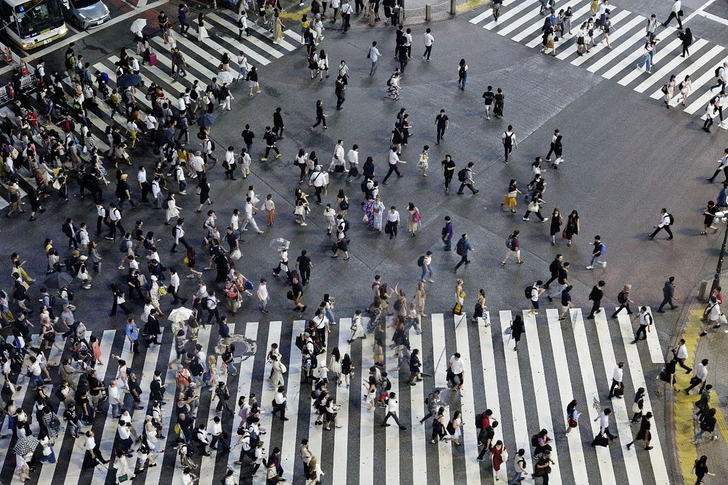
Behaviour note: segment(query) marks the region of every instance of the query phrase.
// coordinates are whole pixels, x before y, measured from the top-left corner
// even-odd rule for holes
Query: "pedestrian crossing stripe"
[[[613,28],[609,38],[611,49],[607,49],[605,43],[601,41],[582,56],[574,57],[576,53],[576,35],[563,35],[558,43],[556,57],[577,66],[584,66],[588,72],[599,74],[606,79],[617,78],[618,84],[631,88],[639,93],[649,92],[651,99],[658,100],[665,95],[658,89],[675,73],[678,84],[687,74],[692,77],[692,91],[682,111],[691,115],[698,113],[702,116],[709,100],[716,96],[714,92],[708,91],[698,93],[706,84],[714,81],[714,67],[724,61],[723,47],[711,43],[704,39],[697,39],[690,47],[690,53],[684,58],[680,56],[682,41],[673,36],[678,31],[672,26],[658,31],[658,37],[669,42],[658,43],[654,58],[652,74],[634,66],[643,55],[646,36],[644,28],[645,17],[626,10],[615,12],[617,7],[609,5]],[[483,27],[519,43],[523,42],[529,47],[533,48],[542,46],[541,28],[546,17],[539,14],[539,0],[509,0],[504,2],[497,22],[492,17],[492,7],[469,19],[469,23]],[[592,16],[589,0],[570,0],[558,6],[558,11],[571,6],[573,10],[572,29],[578,29],[582,22]],[[669,104],[672,108],[678,105],[679,88],[675,90]],[[722,108],[728,108],[728,98],[721,98]],[[719,127],[728,130],[728,118]],[[595,37],[602,35],[600,30],[595,29]]]
[[[495,440],[503,440],[512,455],[520,448],[526,450],[527,469],[534,469],[529,437],[544,427],[560,446],[553,446],[552,458],[557,462],[550,476],[552,484],[573,483],[576,476],[579,484],[616,484],[626,470],[627,484],[666,485],[670,483],[659,435],[665,431],[653,421],[651,445],[656,448],[649,454],[623,448],[632,439],[630,398],[607,400],[605,396],[618,355],[626,355],[625,388],[646,387],[645,411],[652,409],[643,364],[662,356],[656,331],[649,332],[647,345],[632,345],[634,330],[628,314],[619,313],[616,326],[608,322],[605,310],[586,324],[581,309],[576,308],[561,322],[555,308],[535,317],[522,310],[526,330],[516,353],[511,337],[503,334],[514,316],[510,310],[500,311],[488,327],[489,313],[475,327],[467,315],[453,316],[433,312],[424,322],[425,338],[410,331],[410,347],[420,349],[425,381],[410,388],[408,362],[399,367],[394,352],[385,342],[387,370],[400,402],[400,421],[407,431],[391,426],[384,431],[385,443],[375,444],[375,427],[380,426],[384,411],[370,411],[360,397],[361,382],[374,362],[371,335],[360,343],[349,344],[351,318],[341,318],[329,335],[328,352],[318,358],[325,365],[334,346],[351,355],[354,367],[349,388],[330,381],[330,392],[340,406],[339,427],[327,432],[314,426],[315,412],[311,410],[308,385],[302,384],[301,351],[291,343],[304,331],[306,320],[268,322],[265,333],[257,322],[230,324],[231,331],[251,342],[259,342],[251,356],[237,365],[240,374],[223,373],[217,335],[211,326],[199,329],[197,342],[208,355],[216,356],[220,378],[229,384],[234,417],[223,420],[232,450],[225,457],[224,444],[209,457],[196,457],[201,485],[215,485],[228,466],[239,472],[250,470],[233,464],[241,457],[236,430],[240,422],[236,405],[239,396],[256,393],[262,410],[261,426],[269,431],[261,437],[266,448],[281,447],[281,462],[288,480],[302,480],[298,443],[305,437],[331,483],[346,483],[351,476],[358,476],[360,485],[374,485],[375,470],[383,466],[392,479],[428,483],[428,464],[435,460],[439,483],[474,482],[495,479],[493,468],[482,467],[478,461],[477,431],[471,424],[486,406],[503,425],[496,429]],[[122,330],[104,330],[100,342],[105,365],[100,368],[106,383],[115,376],[117,364],[110,354],[116,353],[136,371],[143,393],[140,401],[145,411],[132,411],[132,423],[139,432],[150,409],[149,386],[156,369],[162,369],[166,394],[162,420],[165,439],[159,440],[157,450],[164,455],[157,467],[151,468],[136,481],[153,484],[180,483],[182,471],[174,449],[175,441],[173,411],[176,400],[176,370],[172,336],[163,332],[164,346],[151,346],[139,356],[131,353]],[[41,483],[103,483],[116,469],[112,466],[81,469],[84,456],[83,441],[69,438],[64,422],[55,452],[67,464],[44,465],[40,472]],[[427,411],[423,400],[433,387],[443,389],[443,399],[450,404],[446,417],[460,410],[464,424],[459,448],[446,443],[429,444],[430,422],[418,423]],[[264,360],[272,343],[278,343],[289,372],[285,373],[288,421],[281,422],[270,414],[274,391],[268,382],[271,365]],[[592,421],[604,407],[612,407],[622,451],[587,446],[599,428]],[[104,457],[112,457],[117,427],[108,409],[96,417],[94,429]],[[466,368],[463,395],[447,389],[447,361],[455,351],[459,352]],[[566,428],[563,410],[575,398],[586,419],[567,436],[562,436]],[[197,424],[210,422],[215,412],[214,392],[201,390]],[[412,467],[400,467],[400,436],[411,435]],[[16,402],[31,403],[26,388],[12,396]],[[359,448],[357,461],[346,460],[349,445]],[[501,477],[512,476],[512,461],[502,464]],[[12,466],[7,447],[0,451],[0,462]],[[535,409],[538,429],[528,425],[528,417]],[[350,439],[349,429],[358,423],[356,445]],[[385,464],[374,458],[383,446],[386,450]],[[53,363],[61,356],[56,346],[48,355]],[[587,473],[587,463],[598,464],[599,473]],[[264,484],[264,474],[259,471],[251,483]],[[569,356],[566,349],[576,347],[576,355]],[[485,402],[479,400],[479,389],[484,389]],[[126,406],[132,402],[124,391]],[[646,371],[656,372],[652,364]]]

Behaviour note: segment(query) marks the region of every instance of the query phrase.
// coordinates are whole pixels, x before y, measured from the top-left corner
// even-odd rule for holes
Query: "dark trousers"
[[[103,217],[99,216],[97,218],[96,235],[100,235],[102,232]]]
[[[699,385],[701,386],[699,391],[702,392],[704,387],[705,387],[706,383],[705,381],[699,381],[699,380],[695,382],[690,384],[690,386],[685,389],[685,392],[688,393],[694,388]]]
[[[190,249],[190,245],[187,242],[184,237],[180,237],[178,241],[184,245],[186,249]],[[178,243],[175,242],[172,247],[170,251],[174,252],[178,246]]]
[[[401,427],[402,426],[399,421],[396,413],[388,412],[385,417],[384,421],[383,421],[382,425],[386,425],[388,420],[390,417],[394,418],[396,424]]]
[[[322,189],[323,191],[323,186],[314,186],[315,190],[315,194],[317,198],[317,203],[320,204],[322,203],[321,195]]]
[[[182,35],[186,34],[190,27],[188,22],[186,21],[180,21],[180,31]]]
[[[692,368],[689,367],[685,365],[685,359],[674,358],[673,361],[675,362],[687,372],[692,372]]]
[[[283,420],[285,419],[286,404],[285,400],[284,402],[280,404],[275,404],[274,402],[272,413],[274,415],[278,413],[279,413],[280,419]]]
[[[669,304],[671,308],[672,309],[677,308],[677,305],[674,305],[672,297],[665,297],[661,303],[658,309],[658,312],[662,311],[663,307],[667,304]]]
[[[343,31],[346,32],[347,32],[350,26],[350,20],[351,14],[342,14],[344,22]]]
[[[300,274],[302,279],[301,281],[303,285],[307,284],[310,278],[310,274],[311,272],[310,268],[299,268]]]
[[[600,305],[601,301],[599,300],[597,301],[593,301],[592,308],[589,315],[588,314],[588,319],[592,319],[593,318],[595,314],[600,312]]]
[[[390,239],[397,236],[398,228],[397,222],[393,222],[387,221],[387,226],[389,227],[389,231]]]
[[[669,16],[668,18],[663,24],[666,28],[669,23],[670,23],[672,19],[676,19],[678,23],[678,29],[682,30],[682,24],[681,17],[678,15],[673,11],[672,11]]]
[[[208,315],[207,324],[211,324],[212,319],[214,315],[216,319],[216,321],[219,325],[221,321],[217,307],[216,307],[212,309],[208,309]]]
[[[545,285],[544,283],[544,288],[549,288],[550,283],[556,280],[558,276],[558,272],[557,274],[552,273],[550,279],[546,281]]]
[[[611,398],[614,396],[614,392],[615,388],[620,387],[621,387],[621,383],[620,382],[615,380],[616,379],[612,379],[612,383],[610,388],[608,397]]]
[[[457,193],[461,195],[463,194],[463,191],[466,186],[474,195],[478,191],[474,188],[474,184],[470,182],[463,182],[465,183],[461,183],[460,187]]]
[[[178,291],[178,287],[168,286],[168,291],[172,294],[173,298],[173,303],[181,302],[184,303],[188,300],[185,298],[180,297]]]
[[[426,46],[425,51],[423,55],[423,57],[429,60],[431,55],[432,47],[432,45],[428,46]]]
[[[544,217],[541,215],[540,210],[533,213],[542,221],[544,220]],[[532,211],[527,210],[523,217],[526,218],[528,218],[531,212]]]
[[[342,91],[342,94],[338,95],[337,98],[337,103],[336,108],[339,109],[340,109],[345,101],[345,97]]]
[[[276,145],[271,145],[273,146],[267,146],[266,149],[265,156],[263,157],[267,158],[271,150],[274,150],[278,156],[280,153]]]
[[[655,236],[659,231],[664,229],[668,234],[669,235],[669,239],[673,239],[673,234],[669,226],[670,225],[665,225],[661,227],[658,226],[652,233],[649,237],[654,238]]]
[[[720,174],[721,170],[719,167],[714,173],[708,180],[711,182],[713,182],[716,177]],[[726,167],[722,170],[724,173],[726,181],[728,181],[728,167]]]
[[[445,128],[444,126],[438,126],[437,129],[437,143],[438,145],[440,141],[443,137],[444,139]]]
[[[317,117],[316,121],[314,125],[312,125],[312,127],[316,127],[317,126],[321,123],[323,124],[324,128],[326,128],[326,121],[325,117]]]
[[[389,168],[387,173],[385,177],[382,182],[382,183],[386,183],[388,179],[391,175],[392,173],[396,173],[398,177],[402,176],[398,169],[397,164],[397,163],[393,164],[389,164]]]
[[[642,339],[646,340],[647,336],[646,331],[647,325],[639,325],[639,326],[635,334],[635,336],[634,340],[636,341],[640,340],[640,335],[644,336],[643,337]]]
[[[627,302],[619,305],[621,306],[613,313],[612,318],[616,318],[616,317],[621,310],[626,308],[628,314],[632,314],[633,313],[630,308],[629,306],[629,302]]]
[[[445,185],[446,193],[448,190],[452,180],[452,172],[446,172],[445,179]],[[450,174],[449,176],[446,174]]]
[[[511,154],[512,150],[512,146],[508,145],[505,145],[504,148],[504,152],[505,162],[508,163],[509,161],[509,155]]]
[[[463,255],[462,254],[461,259],[455,267],[455,270],[457,270],[461,265],[470,263],[469,262],[469,260],[467,258],[467,253]]]

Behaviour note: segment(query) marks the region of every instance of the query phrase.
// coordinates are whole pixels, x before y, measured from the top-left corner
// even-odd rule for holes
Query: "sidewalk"
[[[693,438],[698,429],[697,422],[694,418],[694,403],[699,399],[695,391],[688,396],[682,390],[689,386],[689,381],[692,374],[685,374],[679,366],[676,375],[676,386],[680,391],[673,393],[674,440],[684,485],[692,485],[696,479],[691,473],[694,461],[702,455],[707,455],[709,471],[720,477],[728,476],[728,432],[725,416],[728,412],[727,402],[718,396],[725,396],[728,385],[728,376],[724,371],[728,362],[728,329],[721,328],[713,330],[705,337],[699,337],[704,305],[695,299],[689,308],[687,322],[683,330],[682,336],[686,341],[686,346],[690,357],[688,365],[694,368],[700,361],[706,358],[710,360],[708,382],[714,386],[711,395],[711,405],[718,409],[717,417],[718,421],[716,432],[719,436],[719,440],[711,441],[705,434],[698,445],[693,444]]]

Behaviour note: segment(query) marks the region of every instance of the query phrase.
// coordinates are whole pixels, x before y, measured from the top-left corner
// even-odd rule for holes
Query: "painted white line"
[[[550,430],[551,436],[556,436],[553,426],[553,419],[550,406],[548,399],[537,399],[536,396],[544,396],[549,394],[549,386],[547,386],[540,341],[537,325],[536,318],[527,311],[522,311],[525,328],[524,334],[528,351],[533,387],[534,397],[537,405],[537,409],[539,428]],[[552,472],[549,477],[549,483],[560,484],[562,480],[559,466],[552,467]],[[560,463],[557,452],[557,447],[553,447],[551,457],[557,464]],[[580,482],[583,477],[575,473],[574,476],[579,476]],[[557,310],[549,309],[547,311],[555,311]],[[549,326],[553,324],[548,322]]]
[[[621,313],[618,316],[619,325],[623,344],[625,348],[628,363],[633,387],[636,390],[641,387],[648,389],[644,376],[637,346],[631,344],[633,337],[632,326],[628,315]],[[653,476],[657,485],[669,485],[671,482],[669,478],[657,429],[659,420],[653,419],[650,432],[652,437],[649,445],[655,448],[649,454],[652,465]],[[644,414],[652,409],[651,408],[648,393],[644,394]],[[632,448],[635,455],[641,452],[643,448],[641,442],[636,442]]]
[[[591,15],[589,5],[587,4],[574,12],[572,20],[572,28],[575,26],[580,26],[583,22],[582,17],[589,16]],[[532,25],[529,31],[530,33],[539,32],[532,40],[527,43],[527,46],[532,48],[542,44],[542,35],[541,30],[544,23],[542,20],[540,23]],[[598,36],[600,31],[598,29],[594,29],[596,38]],[[572,46],[576,47],[576,40],[574,35]],[[588,42],[587,37],[584,42]],[[577,1],[572,3],[578,3]]]
[[[724,25],[728,25],[728,19],[725,19],[716,15],[707,12],[702,11],[698,12],[693,13],[708,19],[719,23]]]
[[[599,433],[599,424],[594,422],[602,408],[601,401],[598,391],[594,371],[594,365],[592,361],[581,309],[572,309],[570,313],[578,358],[586,401],[582,409],[588,410],[588,423],[585,423],[590,430],[593,437]],[[595,448],[601,477],[603,485],[617,485],[609,449],[600,446]],[[600,314],[606,312],[602,308]],[[573,439],[579,439],[579,434]],[[599,407],[599,412],[594,408]]]
[[[514,17],[527,8],[536,6],[538,0],[525,0],[525,1],[514,7],[503,10],[497,21],[493,20],[482,27],[485,29],[491,30],[498,26],[508,25],[507,22]],[[487,13],[492,15],[492,9],[488,9]]]
[[[243,45],[243,43],[239,41],[239,49],[244,51],[246,56],[262,65],[266,65],[270,63],[270,61],[248,46]],[[247,39],[247,42],[267,52],[269,47],[263,42],[252,36],[251,37],[243,36],[243,39]],[[235,27],[232,23],[215,14],[210,14],[211,19],[216,21],[221,24],[228,26]],[[271,47],[271,50],[276,53],[271,55],[278,58],[283,55]],[[231,59],[236,59],[237,55],[235,56],[231,56]]]
[[[638,48],[623,59],[620,62],[601,75],[606,79],[610,79],[626,68],[633,68],[635,63],[644,53],[644,43],[640,43]],[[668,38],[675,32],[675,28],[669,27],[660,32],[660,38]],[[643,71],[638,71],[636,72],[640,73]]]
[[[641,93],[647,90],[650,86],[669,78],[668,76],[674,73],[673,70],[687,59],[680,56],[677,56],[665,64],[660,66],[661,67],[657,72],[653,72],[651,76],[634,88],[635,91]],[[705,39],[700,39],[690,47],[692,52],[691,56],[708,43]]]
[[[558,319],[559,311],[555,309],[547,309],[546,314],[552,350],[556,370],[569,369],[560,321]],[[579,438],[579,429],[575,429],[565,438],[569,447],[569,456],[572,468],[573,477],[578,477],[584,481],[582,485],[588,485],[588,474],[581,440]],[[574,399],[574,396],[571,384],[571,379],[560,379],[558,386],[559,394],[561,402],[561,416],[564,421],[566,417],[566,408],[570,402]],[[527,331],[529,342],[529,350],[533,340],[530,336],[529,328],[527,321],[526,333]],[[579,409],[583,409],[583,403]]]
[[[348,474],[347,472],[348,462],[348,444],[349,424],[348,420],[349,408],[349,390],[343,382],[341,386],[336,381],[334,376],[334,380],[330,383],[329,388],[332,392],[332,397],[335,397],[335,403],[340,406],[337,417],[340,429],[335,428],[333,422],[331,425],[331,430],[334,434],[334,442],[335,458],[333,462],[332,477],[332,483],[346,483]],[[338,342],[337,346],[342,360],[349,345],[347,341],[352,320],[351,318],[340,318],[338,326]]]
[[[447,384],[447,364],[449,357],[446,352],[445,340],[444,317],[442,313],[431,314],[431,324],[433,351],[433,362],[435,382],[436,388],[448,390],[441,393],[441,398],[448,403],[449,391]],[[440,483],[454,483],[454,473],[451,446],[449,442],[441,442],[437,439],[435,445],[438,451],[438,465]],[[452,417],[448,414],[446,407],[445,419],[448,420]]]
[[[470,356],[470,347],[468,333],[468,326],[469,318],[464,314],[460,316],[453,315],[456,334],[456,347],[467,370],[464,374],[464,395],[461,395],[461,418],[466,425],[462,428],[462,444],[464,448],[465,470],[467,483],[481,483],[480,464],[477,459],[478,451],[478,438],[476,428],[469,424],[475,422],[476,412],[482,412],[475,410],[473,398],[473,362]],[[507,476],[507,469],[502,469],[502,476]]]
[[[621,38],[624,35],[628,34],[630,30],[639,25],[644,21],[644,17],[638,16],[630,19],[628,23],[620,26],[610,36],[610,46],[617,40]],[[590,49],[590,53],[586,55],[580,56],[570,62],[573,65],[580,65],[593,58],[596,53],[607,49],[606,42],[602,42],[600,41],[597,46]],[[620,12],[625,14],[625,11]],[[610,52],[614,47],[612,49],[608,49]]]
[[[658,335],[656,322],[654,319],[654,314],[652,311],[650,306],[647,306],[647,311],[653,318],[653,331],[647,333],[647,341],[648,347],[652,362],[656,364],[665,364],[665,359],[663,350],[662,350]]]
[[[411,454],[412,460],[412,483],[427,484],[427,455],[424,451],[428,448],[428,434],[426,428],[432,421],[433,418],[429,418],[423,425],[418,422],[428,413],[427,406],[423,405],[425,397],[429,394],[430,390],[424,388],[424,381],[411,387],[409,404],[411,417],[410,425],[412,432],[411,436],[412,450]],[[422,372],[429,373],[430,369],[424,365],[422,345],[422,336],[415,333],[414,329],[410,329],[409,336],[410,345],[412,350],[419,349],[420,353],[419,355],[422,366],[421,368]]]
[[[512,426],[516,444],[513,450],[514,455],[518,449],[524,449],[525,453],[524,455],[527,465],[532,462],[531,448],[525,409],[518,356],[517,352],[513,350],[515,345],[511,337],[503,335],[502,332],[509,327],[512,319],[511,311],[499,311],[499,318],[500,330],[502,335],[503,351],[506,365],[507,383],[509,391],[509,400],[511,407]]]
[[[290,29],[286,29],[283,33],[292,39],[294,39],[298,45],[303,45],[303,43],[300,38],[300,34]]]
[[[719,92],[713,92],[707,90],[685,108],[684,111],[689,114],[694,114],[700,109],[703,113],[709,100],[716,96]],[[718,63],[713,66],[699,78],[692,81],[693,91],[697,91],[701,87],[708,84],[712,85],[715,81],[715,76],[714,71],[717,66],[722,65],[723,62],[728,62],[728,56],[723,61]]]
[[[247,42],[266,52],[268,54],[276,58],[281,58],[283,54],[270,45],[262,41],[258,40],[258,38],[254,36],[248,37],[244,35],[242,37],[243,41]],[[211,18],[229,28],[230,28],[233,33],[237,27],[230,22],[224,19],[218,15],[212,14]],[[231,36],[231,44],[233,40],[237,42],[237,38]],[[270,62],[267,58],[266,60],[266,64]],[[249,22],[249,26],[255,23]]]
[[[604,67],[615,59],[632,46],[640,41],[645,42],[645,33],[641,30],[639,30],[629,38],[620,43],[589,66],[587,68],[588,71],[593,73]]]
[[[678,48],[682,45],[682,41],[679,39],[675,39],[666,46],[662,47],[658,44],[658,48],[654,56],[653,60],[662,60],[665,54],[667,54]],[[618,85],[626,86],[639,77],[646,77],[642,75],[652,76],[651,74],[647,74],[642,70],[635,67],[630,72],[619,80]],[[654,62],[650,69],[655,69],[656,65]],[[657,56],[661,53],[660,57]]]
[[[688,16],[682,21],[683,24],[688,21],[691,20],[694,16],[703,14],[705,9],[715,2],[717,0],[708,0],[708,1],[699,7]]]
[[[614,422],[617,428],[619,438],[618,442],[622,453],[627,471],[628,483],[632,485],[639,485],[643,484],[639,463],[634,453],[627,450],[624,445],[632,440],[632,433],[629,422],[631,417],[628,413],[624,398],[613,398],[608,405],[612,410],[610,425]],[[605,310],[595,316],[594,324],[596,328],[597,339],[601,352],[604,370],[602,377],[611,387],[613,373],[617,364],[613,347],[614,343],[608,329],[609,325]]]
[[[249,29],[272,41],[273,37],[273,33],[257,24],[257,22],[248,21]],[[279,45],[289,52],[295,50],[296,46],[292,45],[283,38],[279,40]],[[233,20],[231,21],[237,22],[236,14],[230,10],[225,10],[223,11],[218,11],[218,14],[223,15]],[[253,40],[253,35],[249,39],[254,45],[258,45],[258,39]],[[233,26],[237,29],[236,25]]]
[[[210,79],[217,75],[217,70],[213,71],[204,66],[198,62],[190,55],[185,56],[185,61],[187,65],[187,69],[192,68],[196,70],[201,75]],[[194,53],[203,58],[209,59],[210,55],[206,50],[199,47],[194,43],[181,36],[178,40],[178,45],[190,52]],[[152,40],[163,49],[165,47],[162,39],[155,36]]]
[[[400,481],[399,471],[400,455],[400,442],[399,435],[405,430],[400,430],[393,417],[386,423],[391,425],[385,429],[385,443],[380,443],[380,447],[384,446],[386,458],[385,469],[386,483],[390,485],[399,485]],[[392,339],[388,336],[384,345],[385,359],[388,376],[391,382],[391,388],[390,392],[396,393],[396,398],[399,404],[398,419],[401,419],[402,400],[399,390],[399,386],[402,379],[400,373],[400,369],[398,365],[399,357],[395,355],[395,351],[387,343]],[[381,422],[375,421],[374,426],[380,426]],[[386,417],[386,408],[383,411]],[[388,318],[387,324],[391,323]]]
[[[374,485],[374,467],[381,465],[374,462],[374,424],[376,405],[376,396],[375,399],[375,408],[371,409],[364,401],[367,395],[366,389],[362,381],[368,381],[369,369],[374,366],[373,341],[368,338],[361,340],[361,372],[353,375],[359,375],[358,381],[358,385],[362,386],[362,400],[359,404],[361,409],[359,461],[359,485]],[[366,317],[362,319],[362,324],[366,330],[370,318]]]
[[[493,420],[498,421],[504,425],[500,411],[499,402],[499,398],[492,332],[493,326],[484,327],[479,325],[479,340],[481,352],[481,359],[483,367],[483,378],[486,397],[486,405],[493,413]],[[503,427],[500,426],[495,429],[494,441],[500,440],[505,441],[502,431]],[[507,474],[510,463],[504,462],[502,465],[505,474]],[[489,312],[486,312],[486,321],[490,321]],[[525,468],[531,468],[528,461]],[[511,450],[511,455],[519,450]],[[495,480],[495,474],[492,470],[493,479]],[[483,412],[479,410],[476,412]]]
[[[283,442],[287,445],[281,447],[281,464],[287,476],[290,472],[289,482],[293,483],[297,453],[299,449],[296,437],[298,422],[298,413],[301,389],[301,366],[302,360],[301,349],[291,344],[289,360],[287,365],[286,408],[286,416],[290,420],[284,423]],[[296,337],[304,332],[306,320],[294,320],[292,327],[291,342],[295,342]],[[246,338],[248,338],[248,329],[246,329]],[[250,380],[249,373],[245,378]],[[256,340],[254,335],[251,340]],[[310,399],[306,395],[305,400]],[[257,324],[255,330],[257,333]]]
[[[509,24],[505,25],[502,29],[497,30],[498,34],[505,37],[522,25],[527,23],[537,17],[540,19],[536,24],[532,24],[530,27],[526,27],[522,32],[511,39],[519,42],[536,29],[540,29],[543,24],[543,19],[546,17],[541,17],[538,12],[538,8],[533,8],[519,17]],[[525,8],[529,6],[526,2],[518,6]],[[536,7],[537,2],[534,2],[531,6]],[[503,12],[502,18],[509,12]],[[516,10],[517,6],[509,11]],[[519,36],[520,40],[516,40]],[[537,23],[538,25],[534,27]]]
[[[724,47],[716,45],[685,69],[676,75],[676,79],[678,84],[683,81],[686,75],[690,75],[690,76],[709,62],[714,58],[722,54]],[[651,99],[659,99],[664,96],[660,88],[651,95]],[[670,102],[670,106],[677,106],[677,100],[680,89],[676,89],[675,95]],[[693,91],[695,88],[693,84]]]

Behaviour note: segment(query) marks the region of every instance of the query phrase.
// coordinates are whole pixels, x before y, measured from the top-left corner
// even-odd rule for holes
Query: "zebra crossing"
[[[629,88],[639,93],[647,93],[652,100],[661,100],[665,95],[660,89],[668,82],[671,75],[675,74],[678,83],[684,80],[686,75],[690,75],[693,86],[683,109],[686,114],[703,116],[707,104],[719,91],[712,92],[708,89],[715,81],[715,68],[728,60],[723,47],[699,38],[693,42],[686,57],[681,57],[682,41],[676,36],[677,30],[672,27],[658,27],[657,36],[662,41],[657,43],[651,75],[635,66],[642,54],[646,37],[645,28],[647,17],[609,5],[612,27],[609,40],[612,49],[606,47],[599,29],[594,29],[596,45],[581,57],[576,54],[576,36],[566,32],[556,44],[556,58],[576,66],[583,66],[588,72],[600,75],[606,79],[616,79],[618,84]],[[539,14],[539,0],[505,0],[498,20],[494,20],[492,8],[487,9],[469,20],[470,23],[532,48],[539,48],[542,42],[541,31],[545,17]],[[570,0],[557,3],[556,12],[572,7],[572,33],[576,31],[582,23],[592,16],[589,6],[590,0]],[[669,103],[670,107],[677,107],[680,90],[676,89]],[[721,99],[722,107],[728,109],[728,96]],[[728,118],[717,126],[728,130]]]
[[[339,386],[330,374],[329,389],[339,406],[339,427],[327,431],[313,424],[316,418],[311,406],[310,384],[302,382],[301,351],[292,343],[305,330],[305,320],[237,323],[230,324],[239,375],[228,374],[221,366],[221,348],[215,325],[200,329],[196,343],[210,356],[216,356],[218,371],[231,390],[230,406],[234,408],[239,396],[256,395],[261,406],[261,425],[268,433],[260,437],[269,453],[275,447],[280,447],[283,476],[294,483],[304,483],[298,445],[305,438],[324,471],[323,484],[353,483],[367,485],[384,481],[395,483],[495,483],[495,473],[489,463],[476,460],[479,450],[474,418],[488,407],[500,423],[494,440],[502,440],[512,455],[523,447],[529,472],[533,470],[530,437],[545,428],[553,439],[551,483],[665,485],[671,483],[660,437],[666,436],[661,421],[652,424],[652,452],[643,452],[641,446],[625,450],[636,430],[630,427],[631,397],[637,388],[646,387],[645,411],[651,410],[650,395],[656,386],[646,380],[658,373],[663,359],[656,331],[648,333],[647,343],[631,344],[635,330],[626,312],[609,321],[604,310],[593,320],[586,320],[580,308],[574,308],[562,322],[556,309],[548,309],[535,316],[522,311],[526,331],[516,353],[511,336],[504,333],[517,312],[500,310],[474,324],[468,316],[434,313],[422,320],[422,335],[409,331],[410,348],[420,350],[425,381],[410,387],[408,363],[398,366],[399,358],[389,344],[392,335],[377,334],[385,343],[386,368],[400,403],[399,420],[407,429],[381,428],[385,410],[369,410],[363,399],[362,381],[374,364],[373,337],[349,344],[351,318],[341,318],[329,334],[327,353],[318,357],[319,365],[328,363],[331,350],[337,346],[342,354],[350,354],[354,367],[350,387]],[[163,428],[157,467],[148,468],[133,483],[180,484],[182,473],[175,451],[174,415],[176,376],[171,330],[162,333],[163,346],[151,346],[134,356],[126,343],[124,331],[109,329],[102,332],[100,343],[105,364],[96,368],[106,382],[115,377],[117,365],[112,353],[124,359],[142,383],[141,411],[133,410],[131,395],[124,396],[135,429],[141,430],[146,414],[151,414],[148,390],[155,370],[162,371],[167,399],[163,407]],[[113,459],[109,465],[83,469],[83,439],[74,440],[63,424],[54,449],[59,462],[45,465],[31,476],[31,482],[53,485],[114,484],[116,475]],[[194,456],[201,485],[218,484],[228,467],[240,474],[241,483],[264,484],[265,478],[262,469],[251,479],[249,466],[233,464],[241,457],[236,432],[241,418],[236,414],[222,423],[229,438],[210,456]],[[425,426],[419,422],[426,413],[425,397],[434,389],[442,389],[448,421],[457,410],[463,414],[462,447],[445,442],[430,444],[430,419]],[[274,392],[266,382],[271,368],[265,357],[272,343],[279,343],[286,369],[287,421],[274,420],[270,410]],[[110,459],[115,448],[116,422],[108,410],[98,414],[92,426],[83,425],[83,431],[94,430],[103,456]],[[593,421],[605,406],[613,409],[612,430],[616,425],[618,439],[609,449],[589,446],[599,427]],[[463,394],[448,389],[447,362],[456,351],[460,353],[466,367]],[[616,362],[625,361],[625,400],[606,398]],[[200,401],[196,424],[211,422],[215,414],[211,391],[198,390]],[[584,415],[579,427],[566,436],[564,409],[573,398]],[[19,484],[8,445],[0,450],[3,477],[14,476],[5,483]],[[32,397],[26,386],[11,398],[29,409]],[[50,363],[58,362],[62,353],[54,346],[49,355]],[[503,464],[501,474],[513,475],[512,461]],[[534,483],[530,475],[523,483]],[[38,424],[30,426],[37,434]]]

